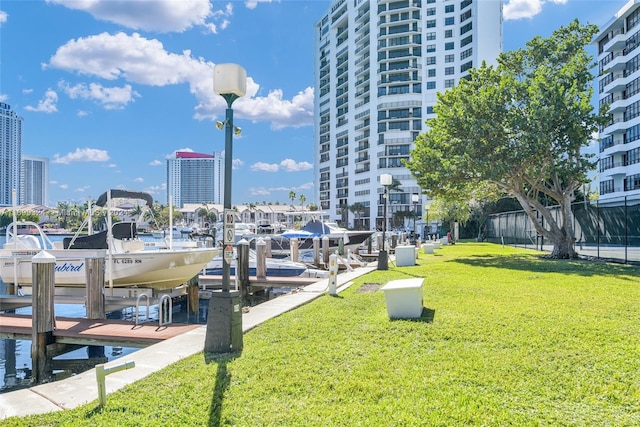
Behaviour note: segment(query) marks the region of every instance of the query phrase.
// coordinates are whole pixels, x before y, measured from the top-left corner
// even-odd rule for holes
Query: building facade
[[[224,158],[221,153],[205,154],[190,152],[176,152],[175,158],[167,160],[167,205],[171,196],[173,206],[182,207],[187,203],[194,203],[198,204],[207,203],[218,204],[222,203],[223,197],[224,173]]]
[[[23,118],[18,116],[16,112],[12,111],[10,105],[0,102],[0,206],[11,206],[13,203],[13,193],[15,189],[17,198],[16,202],[21,205],[20,194],[20,174],[22,142],[22,132]]]
[[[614,17],[601,27],[594,40],[598,50],[598,91],[599,105],[610,105],[611,121],[600,129],[598,176],[599,198],[600,202],[605,204],[621,202],[626,198],[640,198],[640,24],[640,0],[631,0],[616,13]]]
[[[456,85],[459,80],[468,76],[468,70],[481,65],[483,61],[493,65],[502,49],[502,2],[498,0],[337,0],[315,26],[315,180],[320,208],[329,214],[330,218],[348,226],[369,229],[382,227],[383,220],[384,190],[379,181],[380,174],[391,174],[399,186],[399,191],[391,191],[388,196],[388,219],[402,211],[422,215],[422,205],[426,200],[412,175],[402,162],[410,156],[416,137],[426,130],[425,121],[432,117],[438,93]],[[420,195],[418,204],[411,201],[414,194]],[[361,209],[349,209],[355,205]]]
[[[26,155],[22,155],[20,196],[21,204],[48,205],[49,201],[49,193],[48,189],[49,177],[49,159],[43,157]]]

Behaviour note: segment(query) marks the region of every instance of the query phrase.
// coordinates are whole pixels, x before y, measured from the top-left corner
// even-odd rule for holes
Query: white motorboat
[[[171,226],[171,231],[167,228],[163,230],[156,230],[151,232],[151,236],[158,239],[170,238],[177,240],[186,238],[192,234],[198,232],[198,229],[194,227],[180,226]]]
[[[308,269],[306,264],[284,259],[269,258],[265,258],[266,270],[266,276],[273,277],[291,277],[300,276],[306,273]],[[212,275],[222,275],[223,265],[223,260],[221,255],[217,255],[205,266],[205,274]],[[257,268],[257,256],[255,250],[249,250],[249,276],[256,276]],[[235,275],[236,260],[231,261],[230,270],[230,274]]]
[[[200,273],[208,262],[220,253],[219,249],[206,247],[167,249],[150,249],[137,237],[136,222],[120,222],[110,225],[110,215],[106,215],[109,219],[107,230],[82,236],[78,234],[66,238],[61,242],[52,242],[36,223],[28,222],[13,223],[7,227],[6,242],[0,252],[0,277],[4,282],[30,286],[32,282],[32,257],[44,250],[56,258],[54,270],[56,286],[81,287],[86,285],[86,270],[85,266],[87,258],[105,257],[105,286],[114,287],[148,287],[156,289],[169,289],[182,285]],[[150,194],[120,190],[110,190],[99,198],[95,205],[102,207],[109,206],[111,198],[131,198],[145,200],[150,207],[153,203]],[[16,231],[23,226],[38,227],[38,235],[24,235]]]

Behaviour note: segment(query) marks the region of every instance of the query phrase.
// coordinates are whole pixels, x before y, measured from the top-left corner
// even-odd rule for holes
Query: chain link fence
[[[573,219],[573,225],[576,239],[575,250],[580,255],[611,261],[636,264],[640,264],[640,199],[629,200],[626,198],[617,203],[608,203],[602,206],[597,202],[577,202],[572,205]],[[551,252],[553,244],[537,233],[532,221],[524,211],[514,211],[491,215],[487,222],[487,241],[500,244],[517,246]],[[560,214],[559,207],[551,207],[553,217],[558,221]],[[540,215],[538,222],[546,228],[543,219]]]

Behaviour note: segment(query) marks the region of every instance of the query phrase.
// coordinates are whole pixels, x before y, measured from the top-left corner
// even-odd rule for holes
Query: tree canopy
[[[548,38],[537,37],[528,42],[525,48],[500,54],[497,66],[489,66],[484,63],[478,69],[470,69],[469,79],[462,79],[457,86],[439,95],[434,111],[438,116],[427,122],[429,129],[417,138],[407,166],[430,197],[457,200],[469,196],[480,188],[516,198],[533,222],[538,232],[554,243],[553,257],[575,257],[571,207],[576,188],[588,181],[587,173],[596,167],[593,155],[585,155],[581,150],[589,145],[600,124],[608,120],[605,111],[595,113],[592,104],[593,58],[585,49],[598,30],[596,25],[582,25],[576,20],[557,30]],[[541,201],[543,194],[561,206],[561,217],[556,219]],[[544,218],[545,228],[539,222],[539,215]]]

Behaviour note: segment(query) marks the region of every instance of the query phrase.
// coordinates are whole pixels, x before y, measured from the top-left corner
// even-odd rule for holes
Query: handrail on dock
[[[158,307],[159,326],[167,325],[172,323],[172,300],[169,295],[165,294],[160,299]],[[168,317],[165,313],[164,307],[165,307],[164,302],[168,300]],[[164,320],[166,316],[169,319],[165,322]]]
[[[150,304],[149,297],[147,294],[143,293],[137,297],[136,302],[135,320],[135,324],[138,325],[139,323],[139,305],[142,298],[143,297],[147,298],[146,299],[146,319],[148,320],[150,316]]]

